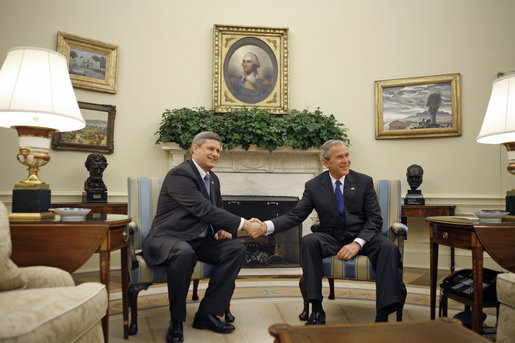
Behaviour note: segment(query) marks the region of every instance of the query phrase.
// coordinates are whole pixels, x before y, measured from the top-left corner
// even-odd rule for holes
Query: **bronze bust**
[[[87,179],[84,184],[84,190],[87,192],[92,192],[97,193],[102,192],[106,192],[107,188],[104,183],[102,177],[103,177],[103,173],[108,164],[106,158],[102,154],[98,153],[91,153],[87,158],[85,162],[86,167],[90,173],[90,175]]]
[[[412,164],[414,165],[410,165],[407,169],[407,174],[406,172],[407,180],[409,185],[412,190],[416,190],[421,184],[423,180],[423,170],[421,166],[416,164]]]
[[[408,183],[411,189],[407,191],[404,201],[405,205],[425,205],[425,200],[422,194],[421,190],[416,190],[421,184],[423,180],[423,169],[420,165],[414,164],[408,167],[406,175]]]

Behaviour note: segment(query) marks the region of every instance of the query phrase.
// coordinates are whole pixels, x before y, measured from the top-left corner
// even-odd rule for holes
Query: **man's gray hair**
[[[330,148],[334,146],[341,145],[347,146],[343,141],[339,140],[328,140],[321,146],[320,151],[320,159],[326,159],[328,162],[330,159]]]
[[[255,69],[259,68],[260,67],[260,63],[258,58],[256,54],[252,52],[248,52],[244,55],[244,59],[246,56],[250,56],[252,61],[254,64]]]
[[[210,131],[204,131],[199,133],[193,138],[191,148],[195,145],[201,146],[205,141],[209,139],[219,141],[221,145],[222,144],[222,140],[218,134]]]

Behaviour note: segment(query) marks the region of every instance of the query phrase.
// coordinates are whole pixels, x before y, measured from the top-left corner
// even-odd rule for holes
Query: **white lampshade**
[[[85,127],[85,122],[80,112],[68,72],[67,61],[63,55],[48,49],[29,47],[17,47],[9,50],[0,72],[0,127],[8,127],[23,126],[51,128],[60,131],[73,131]]]
[[[489,144],[501,144],[509,142],[515,142],[515,74],[511,74],[497,79],[493,82],[491,96],[480,132],[476,140],[478,143]]]

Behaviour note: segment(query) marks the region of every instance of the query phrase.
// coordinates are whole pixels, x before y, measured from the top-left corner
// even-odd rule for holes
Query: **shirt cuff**
[[[361,249],[362,249],[366,242],[366,241],[360,238],[356,238],[355,237],[354,242],[356,242],[360,245]]]
[[[240,224],[237,230],[241,230],[244,224],[245,220],[246,219],[242,218],[240,220]]]
[[[272,221],[268,220],[264,222],[266,225],[267,229],[265,235],[269,235],[274,233],[275,229],[275,227]]]

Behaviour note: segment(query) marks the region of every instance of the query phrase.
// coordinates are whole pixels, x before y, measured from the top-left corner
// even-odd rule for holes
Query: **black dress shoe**
[[[325,312],[323,311],[321,312],[313,312],[308,319],[305,325],[319,325],[324,324],[326,323],[326,319]]]
[[[177,321],[176,319],[172,318],[166,336],[166,342],[169,343],[183,342],[184,338],[183,337],[183,322],[181,321]]]
[[[197,312],[194,318],[193,327],[199,329],[208,329],[218,333],[229,333],[234,331],[235,327],[231,324],[225,323],[220,320],[217,316],[212,314],[202,315]]]

